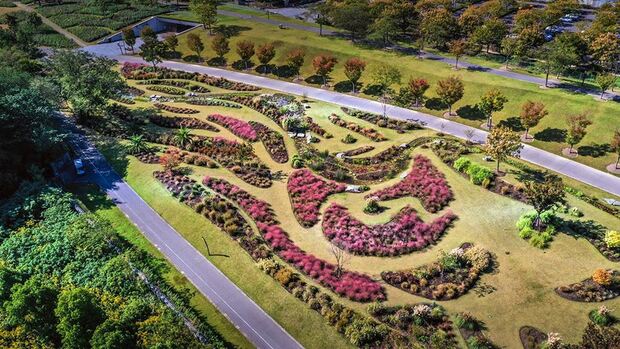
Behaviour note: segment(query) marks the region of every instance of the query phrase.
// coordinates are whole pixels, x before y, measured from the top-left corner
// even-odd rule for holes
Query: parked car
[[[82,159],[81,159],[77,158],[79,159],[74,159],[74,161],[73,161],[76,172],[77,175],[81,175],[85,174],[85,172],[84,167]]]

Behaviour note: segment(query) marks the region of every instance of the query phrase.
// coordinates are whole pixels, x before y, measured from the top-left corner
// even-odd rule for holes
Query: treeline
[[[92,214],[78,214],[73,210],[74,197],[56,188],[38,185],[26,185],[2,207],[0,234],[0,348],[198,348],[225,347],[225,343],[215,331],[205,326],[200,326],[210,345],[201,343],[174,312],[163,304],[151,291],[146,282],[136,276],[137,269],[145,272],[150,280],[161,281],[161,277],[151,265],[154,261],[143,252],[132,249],[116,233],[107,222]],[[184,299],[176,293],[175,299]]]
[[[353,40],[365,38],[382,40],[386,45],[396,41],[416,44],[420,49],[428,46],[457,54],[467,53],[473,55],[485,50],[501,53],[507,60],[514,59],[521,61],[536,59],[544,63],[544,70],[561,75],[573,69],[583,73],[594,72],[618,72],[620,61],[620,39],[618,35],[620,28],[620,4],[606,4],[599,9],[591,26],[578,32],[564,32],[548,43],[545,39],[545,28],[558,22],[563,15],[577,12],[580,6],[577,0],[558,0],[548,3],[543,9],[520,5],[516,0],[492,0],[468,5],[446,0],[386,0],[382,1],[356,0],[328,0],[314,9],[318,24],[329,24],[348,32]],[[514,18],[509,22],[501,17],[514,12]]]

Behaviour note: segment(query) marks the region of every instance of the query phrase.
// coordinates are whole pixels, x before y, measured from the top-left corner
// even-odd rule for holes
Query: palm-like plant
[[[144,152],[148,150],[148,146],[145,141],[143,135],[134,135],[129,138],[129,144],[127,148],[128,153],[134,155]]]
[[[186,145],[191,144],[192,141],[192,137],[191,133],[189,129],[185,127],[180,127],[177,131],[174,137],[175,142],[180,148],[184,148]]]

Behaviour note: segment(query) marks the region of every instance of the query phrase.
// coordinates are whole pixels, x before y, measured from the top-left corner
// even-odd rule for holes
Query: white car
[[[74,162],[74,165],[77,175],[83,175],[85,172],[83,163],[81,159],[76,159],[72,162]]]

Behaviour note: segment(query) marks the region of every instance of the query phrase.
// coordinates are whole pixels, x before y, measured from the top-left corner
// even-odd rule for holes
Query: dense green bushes
[[[118,236],[108,223],[91,214],[78,215],[72,208],[74,201],[73,197],[55,188],[44,187],[21,193],[25,199],[17,199],[2,206],[0,221],[0,322],[0,345],[8,341],[16,348],[32,347],[32,341],[40,344],[36,347],[55,348],[133,348],[220,348],[225,346],[218,333],[200,321],[188,306],[189,300],[165,284],[159,274],[163,270],[152,267],[154,261],[145,253],[134,250]],[[161,290],[195,325],[208,340],[208,345],[199,342],[175,310],[166,307],[152,291],[154,287]],[[138,270],[145,274],[150,284],[137,277]]]
[[[494,177],[494,173],[488,168],[471,162],[471,160],[465,157],[459,157],[454,163],[453,167],[458,171],[465,174],[469,177],[471,182],[477,185],[481,185],[486,188],[490,185]]]

